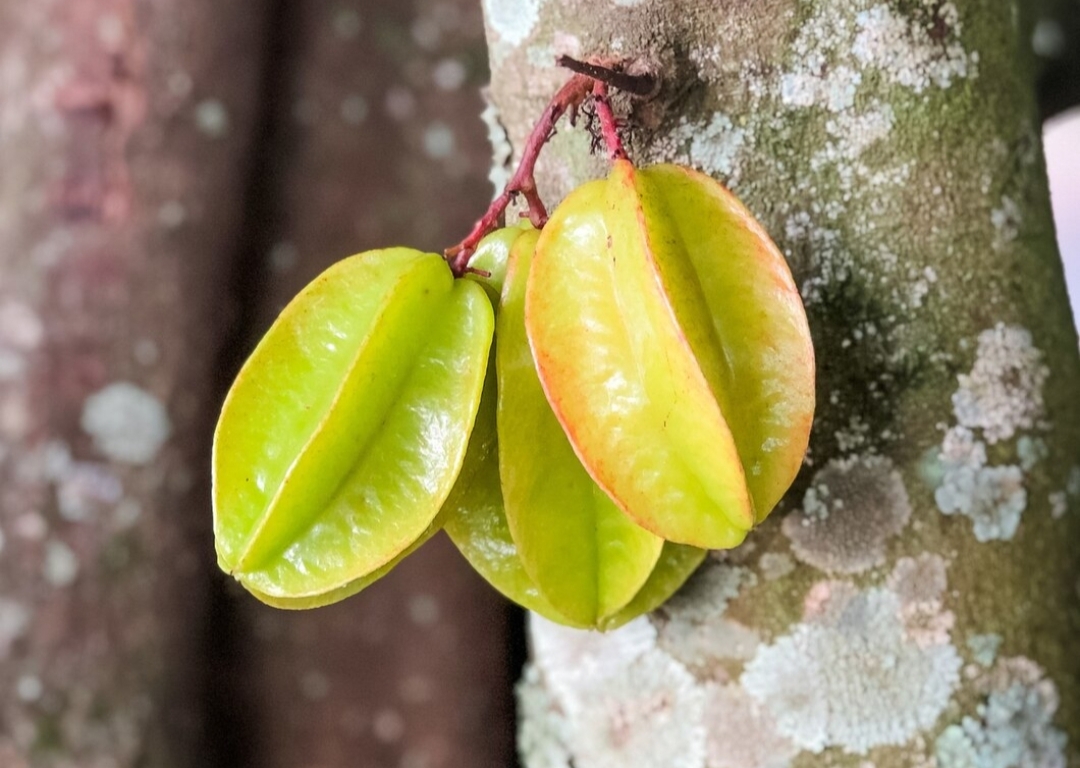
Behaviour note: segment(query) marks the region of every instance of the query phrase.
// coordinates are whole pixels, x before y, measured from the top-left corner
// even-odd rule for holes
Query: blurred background
[[[1075,322],[1080,312],[1080,109],[1074,109],[1050,119],[1044,126],[1044,144],[1059,245],[1064,263]]]
[[[437,251],[461,238],[492,196],[481,90],[487,74],[479,0],[353,0],[209,2],[205,0],[0,0],[0,767],[157,768],[503,768],[514,765],[512,685],[525,655],[521,616],[484,584],[440,535],[374,587],[337,606],[298,614],[260,606],[216,570],[210,528],[208,452],[218,405],[239,365],[285,301],[326,266],[347,254],[396,243]],[[1047,123],[1046,146],[1059,233],[1073,298],[1080,296],[1080,111]]]

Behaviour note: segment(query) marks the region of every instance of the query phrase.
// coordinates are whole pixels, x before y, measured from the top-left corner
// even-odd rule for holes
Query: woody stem
[[[511,201],[519,194],[524,197],[528,207],[527,214],[533,225],[540,229],[547,221],[547,211],[537,192],[534,175],[535,166],[541,150],[554,133],[556,123],[568,110],[572,115],[593,92],[594,80],[583,74],[575,74],[560,89],[550,101],[528,137],[517,168],[501,194],[495,199],[467,236],[458,244],[447,249],[444,254],[454,274],[458,277],[466,273],[468,262],[481,239],[496,228]]]

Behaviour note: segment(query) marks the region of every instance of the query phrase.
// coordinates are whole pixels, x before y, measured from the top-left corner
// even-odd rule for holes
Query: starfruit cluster
[[[814,358],[805,314],[786,262],[764,231],[732,194],[706,175],[671,164],[640,169],[618,159],[609,177],[582,185],[560,204],[541,231],[527,225],[499,230],[482,241],[469,265],[486,276],[456,279],[443,257],[402,248],[368,252],[344,260],[323,273],[288,305],[243,367],[224,405],[215,436],[213,464],[215,528],[219,565],[262,601],[289,609],[332,603],[372,583],[441,528],[487,581],[512,600],[561,624],[609,629],[658,606],[684,582],[710,549],[734,548],[771,511],[792,482],[805,454],[814,406]]]

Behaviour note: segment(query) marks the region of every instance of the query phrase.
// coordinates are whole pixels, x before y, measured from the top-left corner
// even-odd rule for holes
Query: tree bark
[[[262,58],[265,6],[258,1],[223,9],[213,2],[108,0],[20,2],[0,0],[0,764],[5,766],[158,767],[208,764],[201,735],[202,680],[197,667],[211,558],[205,458],[217,399],[215,364],[232,315],[227,293]]]
[[[757,2],[484,0],[494,101],[510,145],[519,149],[541,106],[567,75],[552,66],[556,54],[624,56],[660,71],[665,86],[652,102],[616,105],[631,116],[631,154],[638,162],[675,161],[701,168],[730,186],[762,221],[785,252],[807,304],[818,362],[819,407],[806,467],[781,507],[737,551],[716,554],[668,606],[609,635],[573,632],[531,619],[532,661],[519,688],[519,746],[526,768],[750,768],[791,765],[1053,767],[1080,764],[1080,669],[1074,646],[1080,624],[1080,562],[1075,553],[1080,516],[1080,360],[1052,225],[1040,140],[1032,19],[1018,1],[761,0]],[[583,132],[563,130],[550,145],[537,176],[548,202],[605,171]]]

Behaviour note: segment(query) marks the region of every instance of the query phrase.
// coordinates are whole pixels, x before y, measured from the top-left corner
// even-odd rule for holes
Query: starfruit
[[[479,403],[493,333],[494,313],[483,288],[474,281],[456,280],[442,257],[402,247],[364,253],[336,263],[307,286],[282,312],[242,368],[225,401],[214,437],[212,465],[215,538],[219,565],[261,600],[285,607],[312,607],[346,597],[377,578],[438,528],[436,518],[461,469]]]
[[[527,230],[485,239],[471,264],[506,277],[496,322],[497,381],[490,373],[460,481],[446,504],[445,529],[463,554],[487,580],[512,600],[552,620],[572,626],[610,629],[656,607],[678,588],[705,556],[701,550],[665,542],[631,523],[585,473],[545,399],[534,368],[524,329],[525,282],[538,232]],[[490,264],[500,265],[508,242],[512,241],[508,268],[489,270]]]
[[[507,521],[500,483],[496,421],[496,378],[489,374],[467,455],[459,480],[440,515],[446,532],[457,548],[479,574],[509,600],[554,622],[583,629],[611,630],[657,608],[676,592],[703,561],[706,551],[665,541],[655,566],[644,584],[628,603],[615,613],[590,624],[573,621],[557,611],[543,595],[524,568]]]
[[[709,177],[680,166],[663,165],[640,169],[620,159],[607,179],[581,185],[558,206],[538,240],[526,291],[525,322],[543,389],[578,456],[594,480],[633,521],[667,540],[707,548],[731,548],[770,512],[795,477],[807,445],[814,407],[814,356],[804,310],[786,262],[767,235],[735,197]]]
[[[498,418],[499,469],[508,524],[524,567],[540,591],[558,612],[583,625],[593,625],[626,605],[641,588],[657,561],[663,539],[639,527],[622,513],[582,467],[544,395],[532,357],[524,325],[526,279],[539,231],[525,232],[514,241],[496,321],[496,365],[498,376]]]

